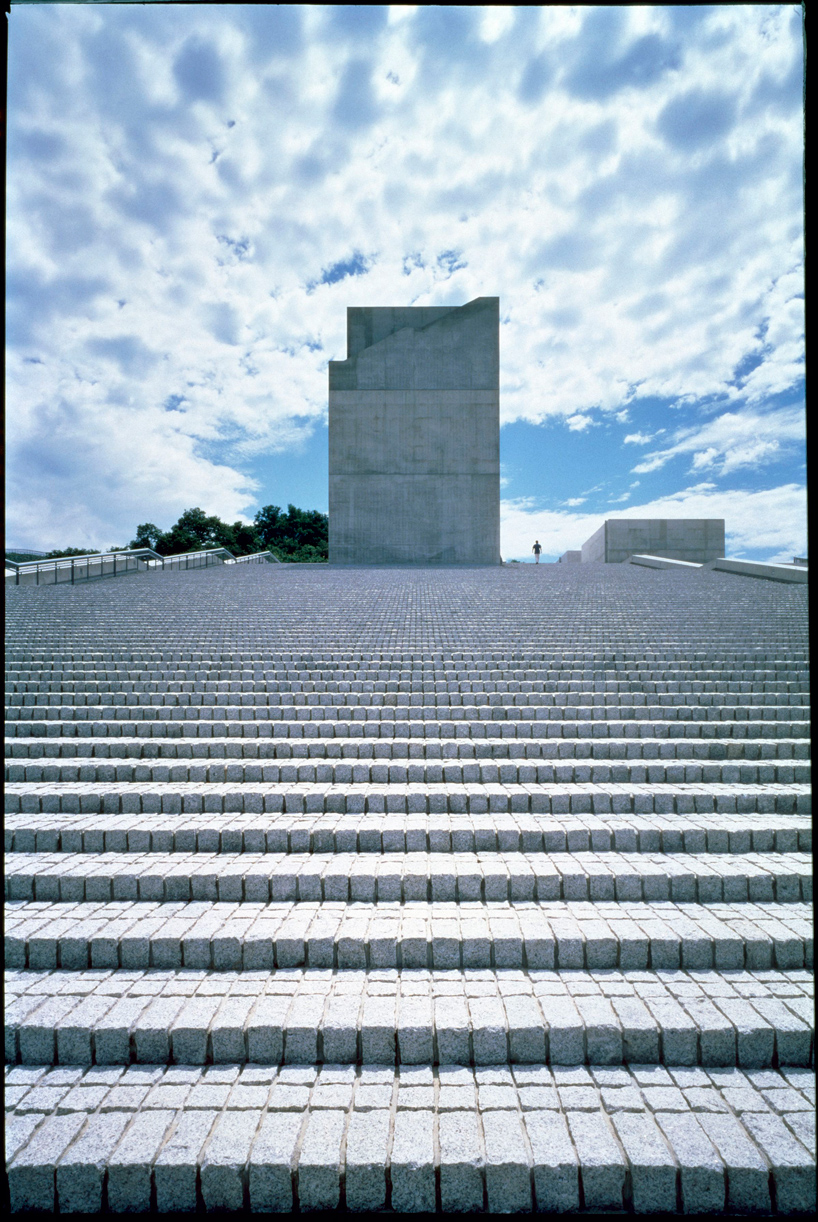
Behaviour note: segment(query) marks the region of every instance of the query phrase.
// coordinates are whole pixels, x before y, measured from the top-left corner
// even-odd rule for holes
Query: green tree
[[[127,545],[131,548],[150,548],[155,550],[157,541],[162,534],[161,530],[153,523],[145,523],[138,526],[136,532],[136,537]]]
[[[317,511],[302,510],[289,503],[286,514],[276,505],[265,506],[256,515],[252,524],[237,521],[228,523],[213,515],[207,515],[199,506],[186,510],[174,525],[164,532],[152,523],[144,523],[137,527],[136,535],[129,547],[149,547],[162,555],[173,555],[209,548],[224,547],[237,557],[268,549],[283,560],[295,562],[325,562],[328,557],[328,516]]]
[[[325,562],[328,558],[328,516],[317,511],[304,511],[289,503],[286,515],[279,506],[269,505],[264,507],[255,515],[254,524],[261,546],[272,551],[283,560],[305,562]]]

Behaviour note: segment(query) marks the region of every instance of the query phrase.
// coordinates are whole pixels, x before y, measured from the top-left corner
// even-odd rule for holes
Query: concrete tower
[[[479,565],[500,563],[499,532],[499,297],[481,297],[460,307],[347,308],[347,360],[329,362],[329,561],[338,564],[430,564]]]

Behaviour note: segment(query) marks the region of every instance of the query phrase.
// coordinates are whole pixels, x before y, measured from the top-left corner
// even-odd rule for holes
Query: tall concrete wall
[[[581,550],[580,557],[582,562],[604,562],[606,558],[605,549],[606,524],[603,524],[590,538],[583,543]]]
[[[460,307],[349,308],[347,312],[348,359],[329,362],[329,561],[338,564],[499,564],[499,298],[482,297]]]
[[[609,563],[623,562],[635,554],[647,554],[691,562],[704,563],[724,556],[725,536],[725,519],[608,519],[582,546],[582,562],[603,561]]]

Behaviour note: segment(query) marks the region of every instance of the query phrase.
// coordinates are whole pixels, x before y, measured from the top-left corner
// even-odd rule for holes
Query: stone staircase
[[[588,565],[425,570],[288,566],[155,574],[79,588],[8,589],[5,990],[7,1181],[12,1210],[59,1212],[233,1210],[461,1211],[802,1212],[816,1203],[806,589],[719,573]]]

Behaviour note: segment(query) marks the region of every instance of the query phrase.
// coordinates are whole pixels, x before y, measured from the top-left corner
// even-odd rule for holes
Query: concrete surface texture
[[[568,550],[560,556],[558,562],[561,563],[576,563],[580,562],[582,558],[582,554],[581,550]]]
[[[624,562],[657,569],[695,569],[700,567],[699,563],[669,558],[660,556],[633,554]]]
[[[155,574],[78,587],[8,588],[5,935],[6,1177],[12,1212],[281,1211],[751,1213],[807,1213],[815,1200],[814,1026],[806,588],[711,570],[570,564],[489,568],[253,566]]]
[[[718,570],[743,576],[748,576],[783,582],[804,584],[808,583],[808,567],[806,563],[800,564],[781,564],[749,561],[730,558],[722,558],[712,562],[712,567]]]
[[[337,564],[499,564],[499,299],[487,296],[458,307],[352,308],[347,310],[348,359],[329,362],[329,559]]]
[[[621,563],[634,554],[645,554],[691,562],[705,563],[724,556],[725,538],[725,521],[721,519],[609,519],[582,545],[581,558],[583,562]]]

